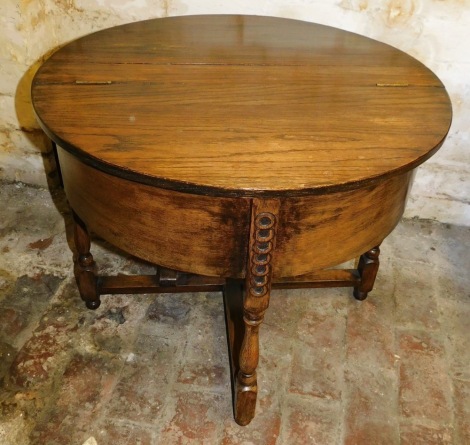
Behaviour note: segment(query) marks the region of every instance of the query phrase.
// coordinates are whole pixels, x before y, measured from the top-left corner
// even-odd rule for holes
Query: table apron
[[[168,268],[208,276],[245,278],[247,268],[251,219],[256,217],[252,212],[254,199],[245,197],[236,198],[199,195],[157,188],[104,173],[86,164],[59,146],[58,153],[65,190],[70,205],[90,230],[112,244],[137,257]],[[272,253],[273,278],[295,277],[337,265],[358,256],[379,244],[394,228],[402,216],[413,175],[411,171],[352,190],[309,196],[279,198],[279,209],[276,226],[276,247]],[[255,198],[256,202],[262,202],[263,198]]]

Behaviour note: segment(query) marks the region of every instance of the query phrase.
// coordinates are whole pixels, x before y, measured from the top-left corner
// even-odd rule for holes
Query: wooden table
[[[387,45],[337,29],[299,21],[263,17],[223,15],[178,17],[144,21],[101,31],[66,45],[45,62],[33,80],[32,93],[34,108],[42,128],[57,145],[65,192],[75,215],[75,275],[80,293],[88,308],[97,309],[102,293],[173,292],[220,290],[224,292],[232,371],[235,420],[246,426],[254,416],[257,392],[258,332],[268,305],[271,288],[353,286],[356,299],[364,299],[372,288],[378,268],[379,245],[395,226],[403,213],[414,170],[441,146],[451,123],[451,104],[443,85],[431,71],[411,57]],[[87,228],[125,251],[159,266],[154,276],[97,276]],[[360,255],[357,270],[328,269]]]

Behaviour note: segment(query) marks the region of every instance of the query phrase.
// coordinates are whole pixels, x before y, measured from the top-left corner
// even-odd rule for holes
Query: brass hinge
[[[407,87],[410,85],[407,83],[377,83],[376,86],[379,87]]]

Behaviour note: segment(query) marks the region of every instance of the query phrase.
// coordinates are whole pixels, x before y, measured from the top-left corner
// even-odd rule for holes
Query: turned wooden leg
[[[258,390],[256,369],[259,361],[259,329],[269,304],[270,293],[272,281],[272,267],[271,263],[275,245],[275,237],[276,221],[279,204],[276,200],[265,201],[253,199],[249,251],[243,299],[243,338],[240,349],[238,367],[234,384],[234,413],[236,422],[241,425],[246,425],[254,418]]]
[[[95,272],[95,263],[90,252],[90,238],[86,226],[77,215],[73,212],[74,222],[74,241],[77,252],[77,256],[74,260],[74,273],[81,298],[89,309],[97,309],[100,305],[97,283],[97,278]]]
[[[379,258],[380,250],[378,245],[362,255],[361,255],[358,266],[358,271],[360,275],[361,279],[359,286],[354,287],[353,296],[358,300],[364,300],[368,294],[373,288],[376,277],[379,267]]]

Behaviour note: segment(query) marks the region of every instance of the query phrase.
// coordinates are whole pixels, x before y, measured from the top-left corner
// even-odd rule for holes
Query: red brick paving
[[[285,418],[281,435],[282,443],[289,444],[333,444],[340,443],[341,433],[340,410],[340,405],[334,401],[325,401],[314,398],[298,398],[287,402],[284,413]]]
[[[405,423],[401,425],[400,431],[401,445],[427,445],[431,444],[440,445],[461,444],[464,445],[469,442],[464,441],[460,441],[460,439],[453,440],[453,431],[451,427],[431,425],[420,425],[417,421],[411,425]]]
[[[222,429],[222,425],[219,421],[217,414],[220,410],[223,398],[218,394],[206,392],[203,393],[199,392],[183,391],[185,392],[177,392],[172,396],[176,406],[168,406],[168,411],[174,413],[170,420],[166,422],[160,436],[158,443],[162,445],[167,444],[205,444],[209,445],[217,442],[221,435]]]
[[[400,335],[399,342],[400,346],[399,353],[401,358],[400,371],[400,390],[399,394],[401,415],[405,418],[411,417],[429,420],[441,425],[451,425],[453,408],[452,399],[452,386],[447,359],[444,355],[444,344],[440,341],[423,332],[415,333],[404,332]]]
[[[398,379],[395,372],[390,369],[363,366],[367,364],[363,362],[359,365],[350,365],[345,374],[345,382],[344,407],[345,411],[344,432],[344,443],[350,445],[375,444],[399,444],[399,422],[397,414],[398,409]]]
[[[470,230],[427,222],[404,221],[382,246],[382,263],[375,289],[364,303],[353,300],[349,289],[275,291],[261,331],[261,354],[258,377],[260,391],[256,418],[248,427],[239,427],[233,420],[222,300],[219,294],[105,297],[98,311],[86,310],[75,289],[65,235],[50,230],[64,225],[55,207],[27,202],[37,212],[43,212],[32,236],[29,225],[23,223],[7,227],[0,238],[0,414],[0,435],[14,427],[25,434],[10,434],[7,445],[81,445],[92,436],[99,445],[170,445],[174,444],[245,445],[361,445],[365,444],[394,445],[470,445],[470,325],[469,272]],[[93,247],[96,260],[110,268],[138,271],[140,266],[97,242]],[[32,250],[27,245],[54,235],[48,247]],[[29,434],[29,444],[22,439]]]

